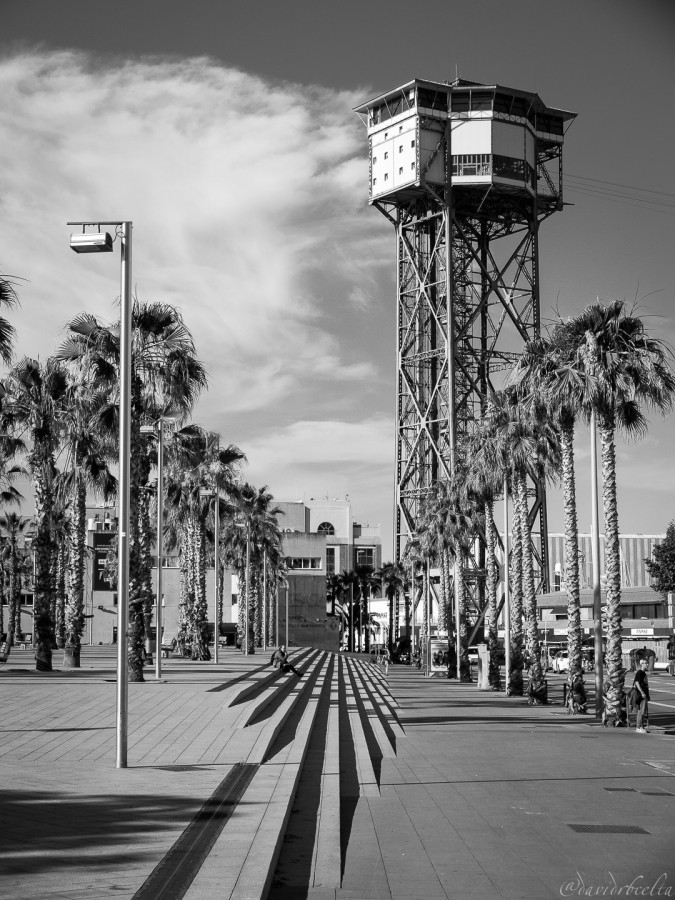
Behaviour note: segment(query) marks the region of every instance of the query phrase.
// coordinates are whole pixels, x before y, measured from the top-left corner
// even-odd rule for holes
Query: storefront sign
[[[631,630],[631,635],[638,635],[647,636],[654,635],[654,628],[636,628]]]

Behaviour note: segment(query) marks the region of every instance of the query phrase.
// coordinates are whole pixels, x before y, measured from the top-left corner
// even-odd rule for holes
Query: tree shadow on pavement
[[[143,863],[148,875],[155,863],[165,856],[186,828],[209,802],[204,803],[204,796],[195,798],[137,792],[130,788],[128,792],[116,794],[85,794],[77,796],[57,791],[4,790],[0,796],[0,816],[3,822],[3,840],[0,846],[0,870],[5,878],[26,876],[32,879],[77,869],[79,881],[87,869],[97,883],[114,881],[115,871],[119,866],[120,877],[127,877],[134,863]],[[223,810],[223,815],[236,815],[236,810]]]

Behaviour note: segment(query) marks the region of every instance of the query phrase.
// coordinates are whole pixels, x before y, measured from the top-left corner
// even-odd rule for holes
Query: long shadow
[[[378,785],[380,781],[383,755],[377,739],[374,733],[373,728],[361,695],[360,686],[357,682],[353,670],[348,669],[346,675],[350,680],[352,691],[359,717],[360,718],[369,754],[371,758],[373,769]]]
[[[347,702],[345,682],[347,677],[347,666],[344,660],[340,659],[340,676],[338,680],[338,700],[340,779],[340,839],[341,879],[344,875],[347,849],[351,834],[355,814],[359,798],[359,785],[355,746],[352,739]]]
[[[157,862],[157,834],[167,840],[167,829],[175,829],[176,837],[153,871],[146,886],[137,893],[138,898],[177,900],[183,895],[228,819],[236,813],[236,807],[257,766],[240,765],[232,768],[207,801],[131,791],[116,795],[94,794],[76,797],[59,791],[31,791],[4,789],[0,795],[0,814],[6,825],[0,845],[0,869],[5,877],[34,878],[39,875],[62,877],[68,870],[89,871],[93,881],[109,883],[116,867],[121,877],[127,877],[130,863]]]
[[[336,658],[332,654],[318,703],[316,715],[291,813],[289,818],[268,896],[270,900],[304,900],[309,893],[318,817],[321,799],[323,765],[330,704],[330,687]]]

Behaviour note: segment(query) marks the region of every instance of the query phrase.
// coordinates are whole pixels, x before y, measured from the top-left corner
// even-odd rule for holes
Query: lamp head
[[[70,240],[70,246],[76,253],[112,252],[113,248],[113,241],[111,235],[107,232],[87,232],[89,233],[72,234]]]

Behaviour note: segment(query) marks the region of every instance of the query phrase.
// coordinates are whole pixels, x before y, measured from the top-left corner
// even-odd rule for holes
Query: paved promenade
[[[663,674],[651,676],[653,734],[603,729],[593,719],[570,718],[560,704],[562,680],[551,677],[551,706],[530,708],[524,701],[439,679],[426,679],[415,669],[392,666],[387,680],[367,659],[296,650],[303,679],[280,676],[266,667],[270,653],[245,658],[233,650],[224,651],[219,665],[176,659],[165,661],[162,683],[148,670],[146,684],[129,686],[129,768],[115,770],[115,663],[112,648],[86,648],[81,671],[57,671],[46,675],[32,671],[32,654],[15,650],[0,674],[2,705],[0,753],[1,784],[0,897],[8,900],[130,898],[137,900],[251,900],[267,896],[275,900],[386,900],[434,900],[438,898],[539,898],[569,896],[621,896],[675,896],[675,679]]]

